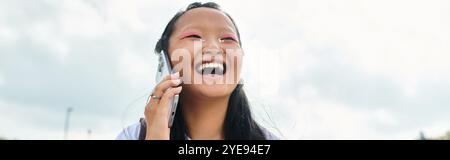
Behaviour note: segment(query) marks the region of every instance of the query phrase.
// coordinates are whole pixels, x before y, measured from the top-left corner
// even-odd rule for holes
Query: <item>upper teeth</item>
[[[205,63],[206,64],[202,64],[200,67],[199,65],[199,70],[204,70],[206,68],[217,68],[223,70],[223,65],[219,63]]]

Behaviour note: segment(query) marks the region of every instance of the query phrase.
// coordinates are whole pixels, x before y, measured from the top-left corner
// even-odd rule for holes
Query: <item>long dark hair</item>
[[[251,112],[248,100],[243,88],[243,84],[240,83],[232,92],[228,102],[227,112],[226,114],[224,128],[225,139],[240,140],[264,140],[266,138],[262,129],[253,118]],[[233,19],[226,13],[221,10],[219,5],[213,2],[204,3],[196,2],[191,4],[183,11],[178,12],[169,22],[164,31],[155,48],[155,52],[161,56],[161,54],[168,54],[169,39],[173,32],[176,21],[186,12],[192,9],[203,7],[215,9],[220,11],[227,15],[227,16],[232,22],[236,29],[237,35],[239,40],[239,44],[242,46],[238,29]],[[181,106],[183,102],[179,101],[176,113],[174,123],[171,129],[170,136],[171,139],[182,140],[186,138],[187,133],[187,129],[183,115]],[[145,132],[140,132],[140,139],[145,138]],[[146,128],[141,128],[141,131],[145,131]],[[145,127],[143,124],[141,127]]]

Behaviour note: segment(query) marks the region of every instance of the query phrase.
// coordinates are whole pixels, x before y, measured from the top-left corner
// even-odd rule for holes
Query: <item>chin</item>
[[[213,98],[217,98],[226,97],[230,96],[232,92],[236,86],[235,85],[225,84],[211,84],[213,85],[205,84],[198,84],[200,85],[196,85],[194,89],[196,90],[196,92],[204,97]]]

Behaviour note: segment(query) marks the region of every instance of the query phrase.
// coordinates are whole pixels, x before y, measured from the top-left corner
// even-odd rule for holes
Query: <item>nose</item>
[[[202,50],[203,54],[212,54],[210,55],[222,54],[223,52],[218,41],[215,39],[212,39],[204,41]]]

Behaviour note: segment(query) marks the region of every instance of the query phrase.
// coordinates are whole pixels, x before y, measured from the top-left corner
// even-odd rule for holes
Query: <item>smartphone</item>
[[[168,55],[166,53],[162,52],[162,55],[159,56],[159,61],[157,73],[156,78],[157,85],[161,81],[164,76],[169,74],[173,74],[174,72],[172,69]],[[179,99],[179,95],[175,95],[173,98],[173,100],[169,105],[169,118],[168,127],[170,128],[172,127],[176,111]]]

